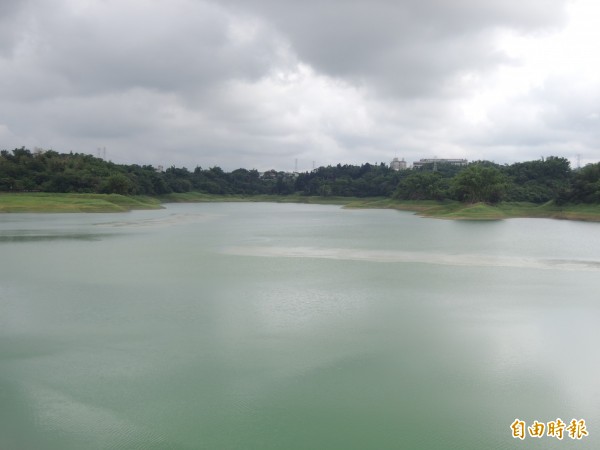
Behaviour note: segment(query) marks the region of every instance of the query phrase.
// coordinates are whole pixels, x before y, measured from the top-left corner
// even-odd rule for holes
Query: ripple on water
[[[583,271],[600,271],[600,261],[590,260],[562,259],[548,259],[528,258],[466,254],[449,254],[422,252],[412,252],[339,248],[287,247],[245,246],[235,246],[222,249],[224,254],[243,256],[301,258],[315,258],[337,260],[346,260],[385,263],[416,263],[478,267],[497,267]]]
[[[33,410],[37,426],[43,430],[68,435],[75,440],[83,442],[89,448],[108,448],[113,449],[136,448],[150,448],[165,443],[163,437],[153,430],[138,425],[129,420],[124,419],[115,411],[86,403],[58,390],[42,385],[29,384],[23,387],[30,401],[30,408]]]

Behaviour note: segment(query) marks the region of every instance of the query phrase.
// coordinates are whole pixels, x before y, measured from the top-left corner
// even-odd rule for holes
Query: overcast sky
[[[209,167],[293,170],[297,159],[299,171],[330,164],[388,163],[394,156],[410,161],[431,157],[485,159],[507,164],[553,155],[568,157],[574,166],[600,160],[600,1],[591,0],[222,0],[0,0],[0,148],[11,149],[21,146],[96,154],[98,148],[106,148],[106,158],[119,163]]]

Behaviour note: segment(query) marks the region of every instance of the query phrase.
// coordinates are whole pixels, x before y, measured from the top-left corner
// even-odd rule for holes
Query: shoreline
[[[5,213],[76,213],[87,212],[91,213],[122,212],[143,209],[162,209],[161,203],[158,199],[142,196],[126,196],[115,194],[83,194],[61,193],[23,192],[25,193],[0,193],[0,214]]]
[[[393,209],[412,212],[422,217],[452,220],[498,220],[514,218],[540,218],[600,222],[600,204],[571,204],[559,206],[551,202],[542,204],[507,202],[491,205],[482,203],[466,204],[454,201],[439,202],[430,200],[420,201],[397,200],[388,198],[324,197],[292,195],[288,196],[266,195],[218,195],[189,192],[156,197],[140,196],[126,196],[115,194],[73,194],[51,193],[0,193],[0,213],[38,213],[125,212],[133,210],[163,208],[163,203],[235,202],[260,202],[322,204],[339,205],[345,208],[366,209]]]
[[[499,220],[515,218],[539,218],[596,222],[600,222],[600,204],[579,204],[557,205],[552,202],[540,204],[517,202],[503,202],[496,205],[490,205],[483,203],[467,204],[456,201],[441,201],[425,200],[421,201],[399,200],[383,197],[369,197],[365,198],[351,197],[327,197],[290,195],[290,196],[263,195],[249,196],[233,196],[206,194],[192,192],[183,194],[172,194],[160,198],[163,203],[192,202],[266,202],[287,203],[332,204],[339,205],[345,208],[366,209],[392,209],[412,212],[421,217],[451,220],[475,220],[482,221]]]

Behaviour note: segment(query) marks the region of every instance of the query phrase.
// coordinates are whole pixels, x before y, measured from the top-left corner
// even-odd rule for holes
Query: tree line
[[[341,165],[321,167],[310,172],[295,174],[273,171],[262,174],[256,170],[238,169],[228,173],[217,166],[206,169],[200,167],[190,170],[173,166],[161,172],[150,165],[131,165],[117,164],[83,153],[59,153],[53,150],[32,152],[23,147],[9,151],[0,151],[0,191],[9,192],[35,191],[65,193],[114,193],[126,195],[160,195],[193,191],[225,195],[299,195],[370,197],[380,196],[408,200],[452,200],[493,203],[504,201],[543,203],[550,201],[558,203],[600,203],[600,163],[591,164],[577,170],[571,169],[569,161],[562,157],[552,156],[538,160],[501,165],[488,161],[478,161],[462,166],[441,163],[425,165],[417,169],[394,171],[384,164]]]

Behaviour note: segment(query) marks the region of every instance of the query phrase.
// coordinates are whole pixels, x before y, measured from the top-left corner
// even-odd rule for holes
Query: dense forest
[[[260,194],[370,197],[381,196],[407,200],[452,200],[494,203],[501,201],[575,203],[600,203],[600,163],[588,165],[578,170],[572,170],[566,158],[552,156],[538,160],[502,165],[487,161],[477,161],[464,166],[446,164],[426,165],[417,169],[394,171],[385,164],[341,165],[321,167],[310,172],[294,174],[271,170],[262,174],[255,170],[239,169],[227,173],[218,167],[189,169],[172,167],[160,171],[149,165],[128,165],[116,164],[90,155],[78,153],[59,153],[53,150],[32,152],[24,148],[0,151],[0,191],[7,192],[35,191],[65,193],[116,193],[126,195],[159,195],[195,191],[213,194],[236,195],[255,195]]]

